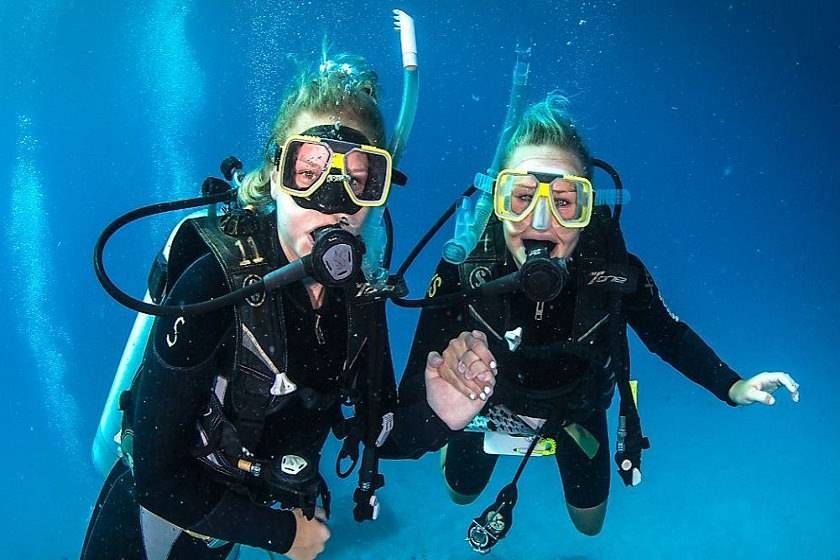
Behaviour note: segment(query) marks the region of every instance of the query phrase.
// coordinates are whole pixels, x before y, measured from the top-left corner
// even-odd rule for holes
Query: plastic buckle
[[[487,194],[492,194],[493,190],[493,186],[495,182],[495,177],[485,174],[487,173],[477,172],[474,178],[474,186],[479,190]]]

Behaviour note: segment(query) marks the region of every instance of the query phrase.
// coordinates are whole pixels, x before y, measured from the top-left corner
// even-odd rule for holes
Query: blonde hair
[[[513,153],[520,145],[548,145],[571,151],[580,159],[585,176],[591,177],[592,164],[590,152],[583,139],[568,113],[569,100],[555,91],[547,95],[545,100],[531,105],[524,113],[519,124],[505,147],[502,160],[504,166],[508,166]]]
[[[324,50],[321,64],[317,70],[310,69],[301,71],[292,84],[276,115],[270,136],[265,143],[262,166],[252,171],[246,175],[239,190],[239,200],[242,205],[254,208],[258,211],[266,211],[271,207],[270,186],[270,176],[276,146],[281,146],[291,133],[290,129],[296,118],[305,111],[315,114],[331,114],[342,113],[351,116],[365,126],[367,132],[371,134],[370,143],[383,148],[385,140],[384,122],[377,104],[377,74],[366,63],[362,57],[348,54],[339,54],[329,59]]]

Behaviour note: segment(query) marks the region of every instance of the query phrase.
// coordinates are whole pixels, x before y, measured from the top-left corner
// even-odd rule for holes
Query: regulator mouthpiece
[[[566,262],[564,258],[550,258],[550,252],[554,244],[549,241],[525,240],[526,260],[520,269],[519,274],[520,289],[531,301],[549,301],[558,297],[564,287],[569,276]]]
[[[308,274],[318,282],[326,286],[337,287],[346,285],[358,277],[360,270],[364,247],[362,243],[357,237],[338,226],[328,226],[312,232],[315,242],[311,255],[306,258],[308,262],[306,266]]]

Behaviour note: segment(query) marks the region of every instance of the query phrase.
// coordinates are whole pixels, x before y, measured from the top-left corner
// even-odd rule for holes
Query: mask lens
[[[508,173],[500,176],[497,182],[496,191],[497,211],[500,218],[505,219],[517,219],[531,212],[538,184],[535,178],[530,175]]]
[[[344,166],[345,184],[349,192],[359,201],[363,203],[383,203],[387,193],[387,184],[389,180],[389,162],[386,155],[355,148],[347,152],[344,157]]]
[[[283,171],[283,186],[290,191],[297,192],[305,195],[315,190],[324,180],[329,167],[332,155],[328,147],[322,144],[297,140],[289,142],[284,152]]]
[[[551,196],[551,201],[558,216],[565,222],[574,222],[580,220],[584,203],[585,192],[584,186],[580,181],[561,178],[557,178],[550,184]]]

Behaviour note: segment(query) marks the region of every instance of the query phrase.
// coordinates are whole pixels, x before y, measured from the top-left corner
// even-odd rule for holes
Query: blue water
[[[633,339],[633,369],[641,384],[642,420],[654,446],[645,456],[643,485],[626,490],[615,475],[605,530],[595,538],[580,536],[568,521],[554,461],[535,459],[524,474],[514,529],[492,554],[497,558],[840,558],[834,526],[840,510],[837,394],[835,387],[840,262],[838,245],[840,88],[840,14],[832,2],[680,2],[524,2],[414,2],[399,5],[417,19],[422,93],[414,132],[401,166],[412,180],[392,196],[398,263],[433,219],[489,163],[504,113],[516,39],[534,41],[530,101],[556,88],[571,98],[572,108],[596,155],[618,167],[633,197],[622,218],[628,244],[650,267],[670,308],[702,335],[741,375],[780,370],[790,372],[802,385],[801,405],[782,397],[773,408],[730,409],[680,376]],[[390,4],[377,2],[214,2],[152,0],[141,5],[112,2],[5,2],[0,5],[0,184],[4,185],[2,312],[3,332],[0,421],[5,433],[0,473],[0,558],[66,559],[77,556],[100,481],[89,460],[89,445],[134,315],[108,299],[92,274],[91,251],[100,229],[120,212],[154,201],[191,195],[231,152],[255,167],[274,110],[299,58],[314,63],[325,33],[335,47],[365,55],[378,69],[383,87],[382,108],[392,126],[402,87],[397,34],[390,29]],[[334,482],[333,538],[322,558],[472,558],[462,539],[469,519],[491,502],[516,465],[503,460],[485,494],[472,506],[456,507],[446,497],[434,454],[417,462],[386,463],[383,516],[375,523],[355,525],[349,511],[352,483]],[[174,216],[127,228],[112,244],[107,263],[118,283],[140,296],[150,262]],[[415,312],[390,308],[395,367],[401,372],[416,319]],[[442,234],[407,277],[418,295],[439,255]]]

